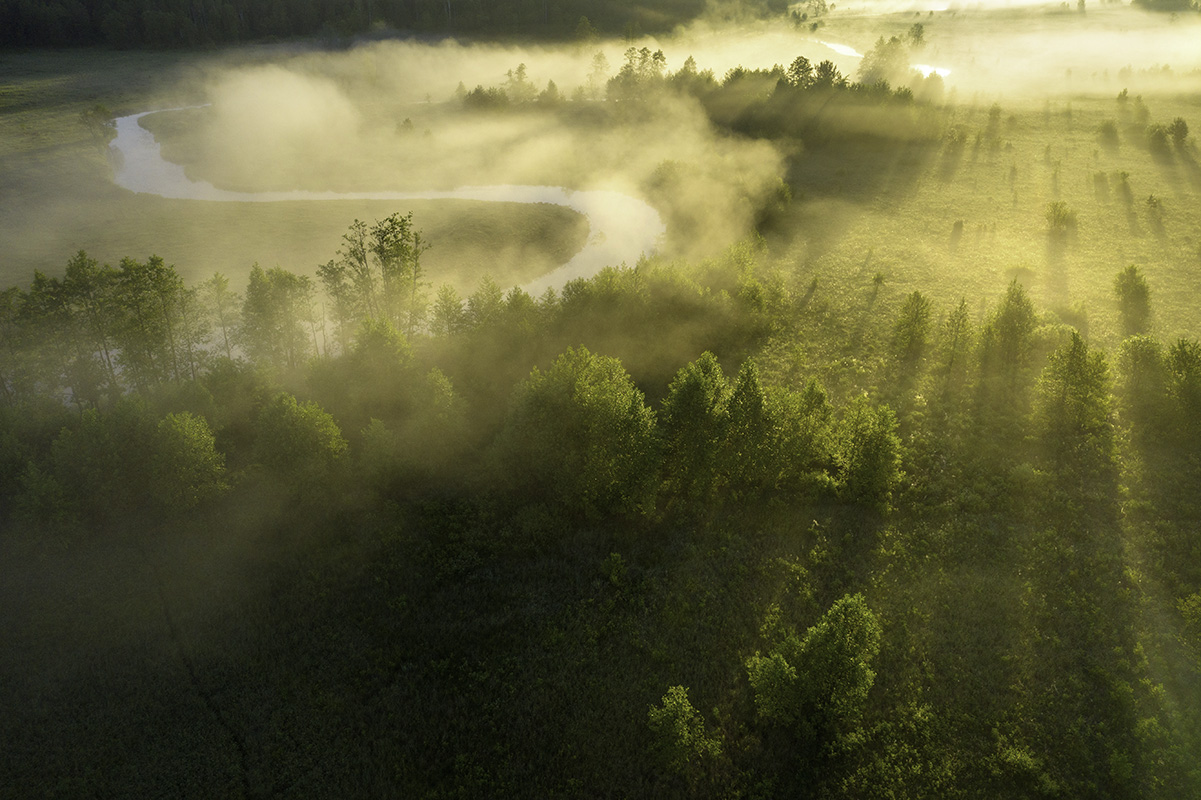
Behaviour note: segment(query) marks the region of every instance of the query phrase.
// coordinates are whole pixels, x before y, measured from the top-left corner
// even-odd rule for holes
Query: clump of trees
[[[909,70],[907,45],[895,37],[889,41],[881,40],[865,60],[857,82],[849,79],[829,59],[815,64],[799,55],[787,68],[777,64],[769,69],[732,68],[720,79],[689,56],[675,73],[667,71],[667,58],[662,50],[628,47],[616,74],[609,76],[609,65],[603,53],[595,53],[587,82],[572,94],[573,104],[606,100],[618,115],[640,111],[670,95],[688,95],[700,101],[714,124],[757,137],[791,137],[818,144],[842,134],[871,137],[932,138],[939,134],[927,110],[942,101],[942,80],[935,72],[925,77]],[[561,106],[564,98],[553,81],[539,94],[526,75],[524,64],[514,70],[510,70],[503,86],[464,88],[458,93],[464,105],[477,110]]]

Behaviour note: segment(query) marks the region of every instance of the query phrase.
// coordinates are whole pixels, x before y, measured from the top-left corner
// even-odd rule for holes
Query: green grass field
[[[1119,334],[1112,281],[1129,264],[1138,265],[1152,286],[1156,332],[1169,336],[1201,334],[1195,300],[1201,287],[1201,174],[1195,142],[1158,156],[1148,151],[1141,133],[1122,131],[1119,147],[1109,150],[1096,140],[1101,123],[1118,118],[1115,99],[1085,98],[1055,103],[1049,113],[1001,105],[1001,125],[996,137],[987,136],[989,106],[956,107],[950,120],[967,135],[961,154],[953,156],[944,144],[869,153],[849,150],[832,159],[824,152],[812,153],[794,167],[793,182],[807,198],[797,209],[801,233],[783,259],[801,284],[816,277],[829,288],[859,296],[872,291],[877,272],[885,276],[884,294],[895,299],[919,289],[947,312],[963,297],[982,310],[1017,278],[1043,308],[1054,310],[1063,321],[1085,328],[1092,339],[1115,346]],[[1154,120],[1165,123],[1180,115],[1201,127],[1201,108],[1194,101],[1159,99],[1148,103]],[[1064,202],[1077,216],[1077,232],[1058,242],[1049,232],[1046,211],[1052,202]],[[1122,172],[1130,197],[1123,197]]]
[[[948,313],[962,297],[982,313],[1015,278],[1027,288],[1036,303],[1106,347],[1115,347],[1121,337],[1112,281],[1128,264],[1138,265],[1152,287],[1153,331],[1168,338],[1201,335],[1196,299],[1201,286],[1201,77],[1192,72],[1167,82],[1145,73],[1119,74],[1121,55],[1114,55],[1114,70],[1069,80],[1061,72],[1047,77],[1040,91],[1033,91],[1014,65],[1015,87],[999,82],[990,93],[949,92],[946,133],[936,145],[852,144],[812,150],[794,163],[789,179],[800,202],[796,211],[799,233],[786,249],[782,264],[801,287],[817,277],[825,290],[852,304],[877,295],[878,304],[897,303],[915,289],[934,299],[936,312]],[[1045,32],[1046,18],[995,11],[955,15],[832,18],[820,35],[868,49],[876,35],[901,35],[914,20],[925,22],[930,43],[913,60],[968,59],[953,43],[975,41],[974,57],[985,60],[980,43],[993,37],[1002,53],[1011,43],[1004,35],[1011,27],[1023,32],[1037,22]],[[1151,125],[1184,119],[1192,132],[1184,144],[1154,153],[1133,109],[1136,95],[1142,97]],[[1047,206],[1060,201],[1077,214],[1077,232],[1060,242],[1048,235]],[[1104,145],[1097,134],[1104,122],[1114,122],[1118,133],[1117,147]],[[962,147],[957,153],[947,145],[950,131],[962,132]],[[1129,86],[1129,100],[1123,113],[1116,95]],[[990,130],[990,111],[995,102],[1001,113]],[[1064,18],[1061,31],[1071,36],[1073,19]],[[878,294],[873,284],[878,272],[885,280]],[[1133,16],[1127,9],[1104,13]],[[1053,34],[1044,34],[1049,47],[1056,41]]]

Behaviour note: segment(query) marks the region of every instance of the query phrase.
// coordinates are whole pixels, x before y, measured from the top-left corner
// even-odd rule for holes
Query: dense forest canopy
[[[1201,353],[1197,63],[1122,65],[969,97],[971,64],[1001,18],[1021,45],[1028,25],[1092,31],[1133,19],[1168,52],[1197,28],[1127,8],[858,15],[813,3],[789,10],[756,40],[789,56],[723,66],[648,39],[604,40],[631,22],[648,31],[700,13],[693,7],[375,3],[3,3],[4,32],[21,44],[186,45],[370,28],[505,31],[528,24],[588,42],[563,51],[378,43],[342,52],[233,53],[216,63],[173,54],[112,54],[12,56],[0,118],[0,228],[55,242],[19,263],[7,254],[0,314],[0,678],[0,793],[22,796],[779,797],[1194,797],[1201,789]],[[216,202],[137,195],[114,185],[113,116],[201,100],[212,104],[143,117],[142,126],[189,178],[240,191],[385,188],[397,176],[433,184],[542,182],[635,194],[667,225],[656,251],[536,293],[518,287],[599,236],[575,212],[418,201]],[[283,239],[310,234],[286,259],[202,271],[193,264],[231,238]],[[175,86],[126,85],[149,64],[168,65]],[[420,73],[447,90],[433,98],[406,71],[436,51],[444,60]],[[149,240],[153,248],[109,259],[92,249]],[[863,55],[845,55],[811,36],[855,41]],[[504,232],[527,247],[502,255]]]

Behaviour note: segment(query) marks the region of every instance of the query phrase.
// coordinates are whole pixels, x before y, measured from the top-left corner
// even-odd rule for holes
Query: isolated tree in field
[[[1119,146],[1120,142],[1118,130],[1116,123],[1112,120],[1106,120],[1099,125],[1098,130],[1098,141],[1104,146],[1112,150],[1116,150]]]
[[[618,359],[595,355],[584,348],[566,350],[546,371],[535,369],[516,391],[508,417],[497,443],[498,478],[522,500],[540,500],[569,511],[595,515],[638,511],[648,502],[657,470],[654,448],[654,416]]]
[[[1177,148],[1183,148],[1189,134],[1189,129],[1186,121],[1181,117],[1176,117],[1168,127],[1168,131],[1173,141]]]
[[[924,353],[927,343],[930,313],[930,301],[918,291],[914,291],[906,299],[894,328],[893,334],[895,351],[902,360],[911,364],[917,362]]]
[[[1146,280],[1137,266],[1130,265],[1116,276],[1114,283],[1114,289],[1121,315],[1123,335],[1128,336],[1146,333],[1151,314],[1150,299],[1150,290]]]
[[[860,82],[869,86],[882,82],[897,84],[904,80],[909,70],[909,60],[908,51],[903,41],[895,35],[886,41],[881,35],[872,48],[864,56],[858,72]]]
[[[1154,123],[1147,126],[1145,131],[1148,147],[1152,153],[1165,158],[1170,157],[1170,134],[1167,126],[1160,123]]]
[[[1044,215],[1047,223],[1049,235],[1058,240],[1065,240],[1075,235],[1077,228],[1077,213],[1062,201],[1053,201],[1047,205]]]
[[[110,143],[116,136],[116,125],[111,111],[101,104],[97,104],[79,114],[80,124],[84,126],[93,142],[102,152],[106,152]]]

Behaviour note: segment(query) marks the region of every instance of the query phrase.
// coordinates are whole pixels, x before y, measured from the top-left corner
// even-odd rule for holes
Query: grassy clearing
[[[0,257],[0,284],[26,284],[36,268],[55,275],[80,248],[105,261],[159,254],[190,280],[201,280],[220,270],[239,284],[254,262],[312,275],[318,265],[334,257],[342,234],[355,218],[371,221],[397,211],[414,213],[415,222],[433,246],[424,259],[430,281],[469,290],[485,274],[504,286],[524,283],[570,259],[589,235],[587,221],[573,211],[553,206],[451,201],[413,201],[402,204],[352,201],[269,204],[228,204],[175,201],[136,195],[112,185],[103,149],[78,121],[80,112],[99,103],[119,113],[196,101],[189,92],[218,57],[205,54],[159,54],[70,51],[2,55],[0,63],[0,177],[0,241],[7,243]],[[234,55],[246,59],[262,57],[271,51],[265,47]]]
[[[912,61],[952,67],[945,136],[935,145],[849,144],[813,150],[794,162],[789,178],[797,198],[798,236],[786,247],[781,261],[802,291],[816,278],[826,299],[850,308],[867,303],[867,314],[883,314],[916,289],[935,300],[935,313],[947,313],[964,297],[981,315],[1013,279],[1022,282],[1037,305],[1105,347],[1116,347],[1121,334],[1113,287],[1116,273],[1136,263],[1152,286],[1153,332],[1169,338],[1201,335],[1195,299],[1201,287],[1201,76],[1186,63],[1172,64],[1177,69],[1130,69],[1125,59],[1147,58],[1145,50],[1161,42],[1165,59],[1196,25],[1191,19],[1170,22],[1126,8],[1090,7],[1085,16],[1060,10],[947,12],[828,18],[818,37],[848,43],[866,52],[878,36],[903,36],[914,22],[925,25],[926,47],[912,52]],[[1179,116],[1192,132],[1185,144],[1155,151],[1145,125],[1168,125]],[[1076,231],[1050,234],[1047,207],[1057,201],[1076,214]],[[1099,134],[1106,122],[1117,130],[1116,145]],[[1129,50],[1109,50],[1115,30]],[[1123,88],[1130,92],[1124,107],[1116,98]]]
[[[1115,98],[1075,97],[1037,108],[1000,105],[999,122],[990,133],[990,105],[962,105],[952,109],[948,137],[936,145],[869,153],[849,150],[836,156],[818,150],[795,164],[791,179],[806,199],[799,207],[801,235],[783,259],[801,285],[815,279],[846,302],[873,293],[877,274],[883,277],[879,299],[897,301],[916,289],[928,295],[947,313],[962,296],[981,310],[1001,294],[1008,283],[1018,279],[1042,308],[1053,309],[1062,321],[1081,327],[1096,341],[1115,346],[1120,333],[1112,284],[1118,271],[1136,263],[1152,285],[1156,332],[1170,336],[1201,334],[1194,298],[1201,289],[1201,176],[1195,139],[1158,155],[1149,150],[1143,132],[1120,121]],[[1152,122],[1167,123],[1180,116],[1201,128],[1201,108],[1188,98],[1147,100]],[[1077,231],[1059,237],[1049,231],[1047,208],[1058,201],[1076,213]],[[1098,142],[1098,130],[1105,121],[1117,121],[1120,143],[1111,149]],[[959,151],[949,141],[954,130],[964,139]]]

